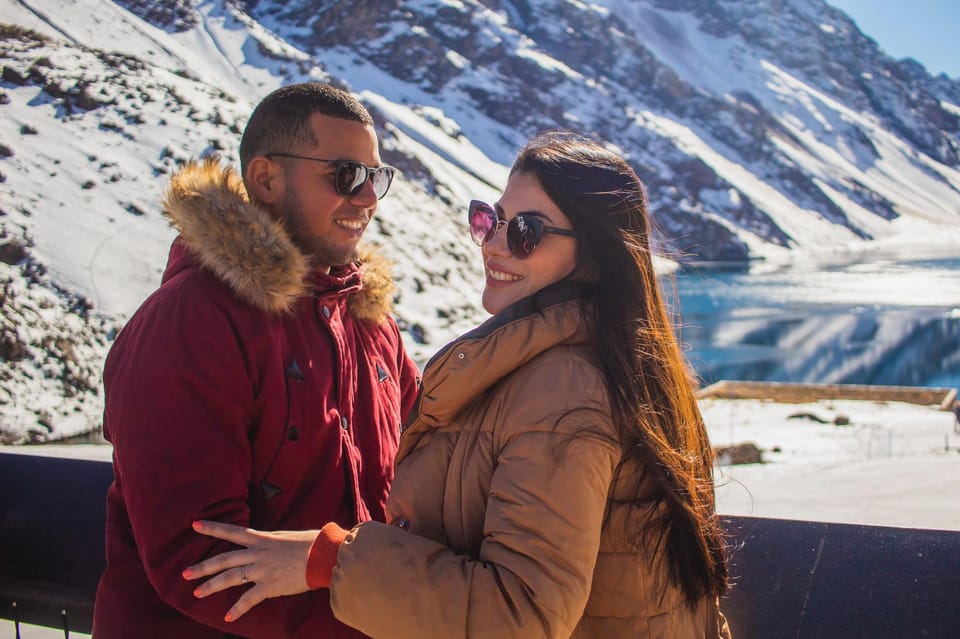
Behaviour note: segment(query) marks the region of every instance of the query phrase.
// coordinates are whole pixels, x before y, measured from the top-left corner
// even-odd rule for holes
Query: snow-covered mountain
[[[112,335],[158,282],[172,234],[158,208],[168,176],[187,158],[213,152],[233,161],[246,116],[261,97],[281,84],[312,79],[336,82],[355,90],[372,110],[381,132],[384,159],[403,171],[367,236],[397,262],[397,312],[413,354],[422,360],[448,339],[482,319],[480,258],[464,232],[465,203],[473,197],[496,198],[513,155],[529,136],[545,128],[575,128],[605,140],[623,153],[646,181],[664,248],[683,261],[777,260],[798,254],[866,252],[884,244],[945,245],[960,227],[960,81],[930,75],[914,60],[891,60],[842,13],[819,0],[566,0],[357,0],[348,3],[313,0],[0,0],[0,329],[0,441],[42,440],[95,428],[99,421],[99,365]]]

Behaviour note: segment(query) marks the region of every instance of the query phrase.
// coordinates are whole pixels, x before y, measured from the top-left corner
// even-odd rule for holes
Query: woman
[[[385,524],[366,522],[348,532],[330,523],[319,532],[265,533],[201,521],[196,530],[246,546],[190,568],[190,579],[221,573],[196,590],[199,597],[249,581],[257,582],[230,611],[235,617],[265,597],[329,586],[335,616],[373,637],[729,637],[717,602],[728,586],[724,546],[714,509],[712,451],[652,268],[646,198],[641,182],[623,158],[584,138],[568,133],[550,133],[532,140],[519,154],[498,204],[470,203],[470,231],[482,250],[486,275],[483,305],[494,317],[442,349],[425,367],[418,405],[403,434]]]

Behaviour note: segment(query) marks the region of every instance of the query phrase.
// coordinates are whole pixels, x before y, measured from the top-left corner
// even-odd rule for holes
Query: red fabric
[[[312,529],[334,521],[347,528],[370,518],[382,521],[402,419],[411,410],[417,391],[417,369],[403,349],[399,331],[391,319],[378,326],[353,319],[345,307],[348,294],[360,288],[360,275],[355,266],[315,278],[315,296],[301,298],[293,315],[272,316],[238,300],[227,286],[195,263],[194,257],[175,241],[163,283],[120,332],[106,362],[104,432],[114,447],[114,483],[108,492],[106,542],[107,568],[97,592],[93,634],[99,639],[138,637],[220,638],[227,632],[247,637],[360,637],[333,618],[326,590],[267,600],[233,623],[223,622],[223,616],[241,592],[237,588],[200,600],[191,595],[196,583],[183,580],[182,569],[233,546],[192,532],[191,521],[206,519],[266,529]]]
[[[307,585],[312,589],[329,588],[333,570],[337,561],[337,554],[341,545],[344,541],[348,531],[341,527],[335,522],[330,522],[321,529],[310,548],[307,566]]]

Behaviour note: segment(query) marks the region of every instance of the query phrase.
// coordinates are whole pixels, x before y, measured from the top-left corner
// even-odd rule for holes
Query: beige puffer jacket
[[[668,582],[666,557],[649,552],[631,553],[623,521],[639,510],[625,506],[627,478],[611,486],[619,455],[603,382],[582,318],[578,287],[560,282],[511,307],[445,347],[425,368],[417,415],[402,436],[393,488],[387,504],[387,524],[367,522],[354,529],[340,549],[331,587],[331,604],[337,618],[375,638],[422,639],[531,637],[709,639],[728,636],[715,601],[703,601],[694,612],[683,603],[679,589]],[[611,500],[611,516],[604,524],[606,501]]]

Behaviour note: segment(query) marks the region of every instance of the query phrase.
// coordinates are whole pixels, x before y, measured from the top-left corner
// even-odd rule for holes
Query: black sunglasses
[[[545,225],[539,217],[530,214],[519,213],[508,222],[500,217],[493,206],[482,201],[472,200],[469,206],[468,217],[471,238],[479,246],[492,239],[504,223],[507,227],[507,245],[511,254],[518,259],[527,259],[542,239],[544,233],[549,233],[576,238],[576,233],[570,230]]]
[[[280,157],[300,159],[327,163],[335,166],[334,182],[337,193],[343,197],[352,197],[358,194],[368,179],[372,182],[374,191],[378,199],[382,199],[389,190],[396,171],[394,167],[385,165],[375,168],[371,168],[360,162],[349,160],[330,160],[280,152],[264,153],[265,158]]]

